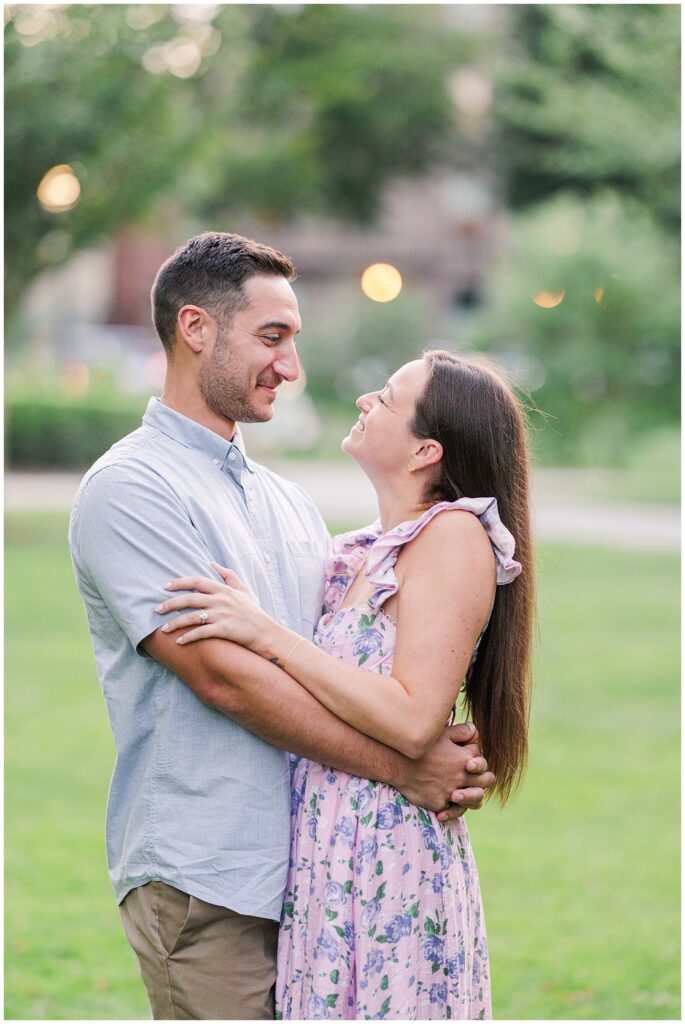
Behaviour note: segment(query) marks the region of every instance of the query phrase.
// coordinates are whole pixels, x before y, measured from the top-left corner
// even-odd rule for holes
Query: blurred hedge
[[[116,441],[139,426],[144,409],[144,401],[118,402],[114,400],[97,402],[91,397],[86,400],[25,396],[9,397],[6,406],[5,431],[5,456],[8,467],[85,469],[101,455]]]

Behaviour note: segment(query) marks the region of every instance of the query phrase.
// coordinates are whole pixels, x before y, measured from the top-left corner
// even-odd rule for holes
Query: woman
[[[520,781],[526,758],[533,584],[528,502],[528,458],[522,414],[509,387],[487,366],[439,350],[399,368],[382,391],[358,399],[359,419],[341,445],[368,475],[378,495],[380,518],[373,526],[337,537],[328,560],[324,610],[313,644],[282,627],[262,612],[234,574],[217,566],[228,586],[207,579],[200,592],[167,600],[162,612],[203,606],[207,624],[180,637],[179,644],[214,635],[230,639],[277,663],[341,719],[410,757],[420,757],[436,740],[462,688],[503,803]],[[290,868],[279,942],[277,1008],[283,1018],[470,1019],[490,1017],[489,967],[478,879],[464,818],[452,824],[409,804],[393,787],[354,777],[304,759],[295,762],[292,784],[292,842]],[[169,621],[167,631],[198,625],[197,611]],[[168,589],[187,589],[188,581],[176,580]]]

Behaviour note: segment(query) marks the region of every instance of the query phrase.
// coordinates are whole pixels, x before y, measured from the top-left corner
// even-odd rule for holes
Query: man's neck
[[[232,441],[236,427],[235,421],[226,419],[212,412],[200,396],[183,393],[166,383],[161,398],[161,403],[188,418],[193,420],[228,441]]]

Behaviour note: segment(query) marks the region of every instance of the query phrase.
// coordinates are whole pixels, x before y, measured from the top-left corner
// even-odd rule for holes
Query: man
[[[185,648],[159,629],[164,621],[155,611],[173,577],[212,574],[212,561],[235,569],[270,615],[310,638],[321,610],[323,558],[330,538],[308,495],[247,458],[237,423],[270,419],[279,383],[297,378],[300,366],[294,343],[301,326],[290,260],[275,250],[236,235],[209,232],[192,239],[161,266],[152,290],[153,319],[169,365],[162,399],[151,399],[141,428],[113,446],[84,477],[71,514],[70,544],[77,581],[85,604],[118,755],[106,811],[108,863],[126,934],[137,955],[155,1019],[262,1019],[272,1017],[276,942],[289,855],[289,751],[355,774],[396,785],[410,801],[439,811],[457,786],[451,817],[482,803],[483,790],[494,782],[469,726],[447,730],[427,757],[413,762],[352,729],[329,713],[281,669],[226,641],[211,638]]]

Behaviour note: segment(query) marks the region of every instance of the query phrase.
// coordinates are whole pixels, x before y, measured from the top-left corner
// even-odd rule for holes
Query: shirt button
[[[234,451],[230,451],[228,456],[229,460],[234,461],[236,456]]]
[[[219,463],[219,460],[215,458],[211,461],[216,465],[220,464]]]
[[[270,563],[271,561],[271,556],[267,553],[265,553],[264,558],[267,563]]]

